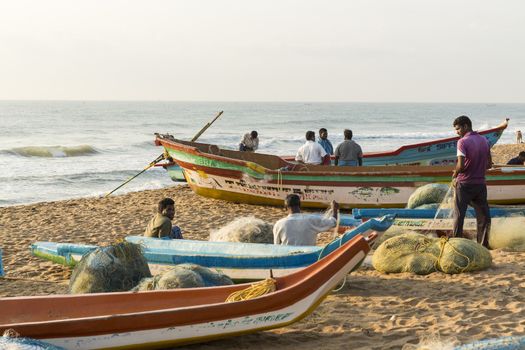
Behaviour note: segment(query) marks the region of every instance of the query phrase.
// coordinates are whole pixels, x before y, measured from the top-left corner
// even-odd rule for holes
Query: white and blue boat
[[[451,217],[452,211],[451,209],[416,209],[394,208],[356,208],[352,209],[353,220],[374,218],[389,215],[395,215],[397,219],[406,218],[428,219],[441,218],[447,218]],[[490,214],[492,218],[502,217],[525,216],[525,208],[521,207],[494,207],[490,209]],[[475,217],[475,213],[474,209],[470,208],[467,211],[467,217]],[[350,216],[347,216],[344,221],[350,223]],[[349,224],[345,226],[350,226]]]
[[[270,276],[270,271],[275,277],[283,276],[310,265],[332,252],[341,245],[358,235],[367,236],[373,232],[383,232],[391,226],[394,220],[394,215],[388,215],[378,219],[372,219],[345,233],[340,237],[323,247],[315,246],[292,246],[265,244],[225,242],[214,242],[190,240],[167,240],[137,236],[126,236],[126,241],[141,245],[153,275],[177,264],[192,263],[207,267],[213,268],[227,275],[234,280],[253,280],[266,278]],[[69,266],[75,266],[83,255],[95,250],[98,246],[67,243],[37,242],[30,247],[33,255],[58,263]]]

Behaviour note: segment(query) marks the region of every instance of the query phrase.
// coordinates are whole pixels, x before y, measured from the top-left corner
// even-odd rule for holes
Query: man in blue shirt
[[[326,152],[327,154],[332,155],[333,155],[333,147],[331,143],[327,138],[328,135],[327,130],[328,129],[322,128],[319,131],[319,140],[318,142],[323,148]]]

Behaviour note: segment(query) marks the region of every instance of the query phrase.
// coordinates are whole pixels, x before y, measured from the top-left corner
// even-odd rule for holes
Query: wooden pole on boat
[[[223,111],[220,111],[211,122],[207,123],[191,140],[191,142],[193,142],[197,140],[207,129],[208,128],[223,114]]]
[[[168,159],[170,157],[165,155],[165,153],[163,153],[153,161],[146,167],[141,171],[127,180],[116,188],[110,192],[103,197],[107,197],[140,175],[150,168],[154,166],[159,162],[164,159]],[[223,111],[220,111],[211,122],[209,122],[192,138],[191,142],[193,142],[197,140],[200,136],[205,131],[223,114]]]
[[[127,180],[116,188],[110,192],[105,195],[104,197],[107,197],[134,179],[143,173],[147,170],[152,167],[157,163],[165,158],[165,156],[166,155],[162,154],[153,161],[146,167],[141,171]]]

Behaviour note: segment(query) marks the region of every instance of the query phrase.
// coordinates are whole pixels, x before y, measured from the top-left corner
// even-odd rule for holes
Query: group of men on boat
[[[316,143],[315,131],[307,131],[305,137],[306,141],[298,150],[295,157],[296,161],[304,164],[321,165],[331,165],[331,156],[335,155],[334,165],[338,166],[361,166],[363,154],[361,146],[352,140],[353,134],[351,129],[344,129],[344,140],[335,148],[335,152],[332,144],[328,138],[328,132],[326,128],[319,129],[319,139]],[[239,144],[239,151],[253,152],[257,150],[259,145],[258,131],[252,131],[244,135]]]
[[[486,138],[473,131],[471,120],[466,116],[460,116],[453,121],[453,127],[460,138],[457,144],[457,163],[452,175],[452,184],[455,190],[454,203],[454,216],[453,237],[463,237],[463,225],[467,209],[470,204],[475,209],[477,222],[477,242],[487,247],[491,221],[487,196],[487,189],[485,177],[486,170],[492,167],[492,162],[489,143]],[[273,229],[274,239],[274,244],[297,245],[315,245],[317,234],[325,231],[336,226],[339,205],[334,200],[331,204],[333,216],[327,217],[313,215],[301,214],[301,198],[295,194],[289,194],[285,200],[285,205],[288,211],[288,216],[276,222]],[[362,165],[362,151],[360,146],[352,140],[352,130],[344,130],[345,140],[337,146],[334,153],[332,144],[328,139],[328,131],[323,127],[319,132],[319,142],[315,142],[315,133],[311,131],[306,131],[306,142],[299,149],[295,157],[296,161],[311,164],[330,164],[330,155],[335,154],[335,165],[350,166],[357,166]],[[182,233],[179,227],[171,225],[175,211],[173,199],[165,198],[158,204],[158,213],[150,220],[144,236],[161,238],[182,239]],[[258,134],[255,130],[244,135],[239,146],[239,150],[251,152],[257,150],[259,143]],[[525,158],[525,152],[518,157],[522,165]]]

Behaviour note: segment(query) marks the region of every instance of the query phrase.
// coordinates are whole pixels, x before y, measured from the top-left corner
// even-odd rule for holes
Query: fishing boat
[[[369,220],[338,238],[324,247],[314,246],[293,246],[265,244],[227,242],[214,242],[190,240],[167,240],[137,236],[126,236],[126,241],[141,245],[152,274],[161,273],[177,264],[192,263],[218,270],[236,281],[264,279],[270,276],[270,269],[274,276],[284,276],[314,263],[357,235],[366,236],[373,232],[381,233],[387,230],[392,224],[394,220],[394,215],[388,215],[382,218]],[[95,250],[98,246],[67,243],[37,242],[31,245],[32,254],[41,258],[68,266],[75,266],[83,255]]]
[[[353,208],[352,213],[354,219],[368,219],[388,215],[395,215],[397,219],[404,218],[430,219],[439,218],[450,218],[452,215],[452,209],[443,208],[441,209],[417,209],[395,208],[382,208],[378,209],[372,208]],[[493,207],[489,209],[491,218],[500,217],[525,216],[525,208],[521,207]],[[475,213],[474,209],[470,208],[467,211],[466,216],[474,217]]]
[[[329,292],[351,271],[363,260],[370,249],[369,240],[361,235],[357,235],[323,259],[295,273],[265,281],[267,285],[273,286],[275,290],[250,299],[228,302],[234,293],[256,288],[249,284],[159,291],[107,293],[0,298],[0,333],[13,330],[23,337],[35,338],[70,350],[93,349],[154,349],[204,341],[286,326],[299,320],[311,313]]]
[[[393,151],[373,152],[363,153],[363,166],[401,165],[452,165],[456,163],[457,142],[459,137],[446,138],[419,143],[404,145]],[[497,142],[508,125],[508,118],[502,123],[494,128],[478,131],[478,133],[487,139],[491,147]],[[174,161],[157,165],[166,168],[168,174],[173,181],[186,181],[182,167]],[[282,157],[288,161],[293,161],[295,157]]]
[[[380,208],[389,207],[396,208],[405,207],[411,194],[419,187],[431,183],[450,183],[454,166],[369,166],[359,167],[314,165],[289,162],[277,156],[257,153],[221,149],[216,145],[183,141],[167,136],[158,135],[156,140],[183,169],[189,186],[195,193],[207,197],[243,203],[281,206],[286,195],[293,193],[298,194],[304,207],[326,208],[331,201],[335,200],[344,208]],[[501,166],[487,171],[488,200],[493,204],[525,204],[525,167]]]

